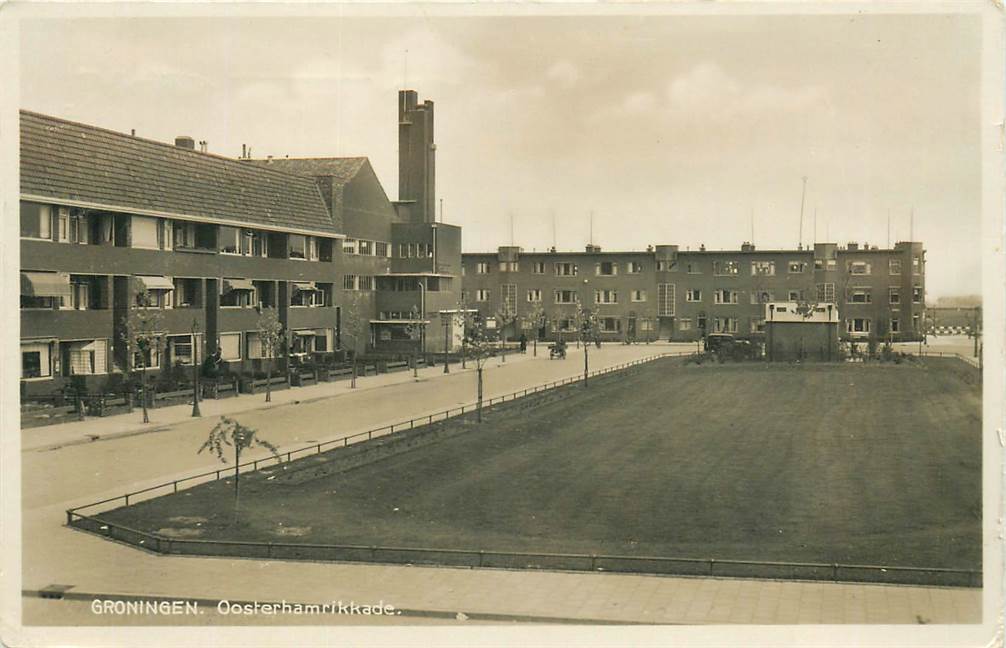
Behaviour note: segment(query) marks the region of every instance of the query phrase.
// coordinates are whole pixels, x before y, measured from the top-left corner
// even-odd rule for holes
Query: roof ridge
[[[139,136],[128,134],[108,128],[89,124],[25,109],[20,109],[19,114],[28,115],[45,120],[50,120],[82,128],[105,133],[121,138],[156,145],[170,150],[198,156],[203,156],[235,164],[242,168],[250,168],[261,169],[287,177],[303,178],[303,176],[261,166],[243,164],[240,158],[229,157],[221,154],[206,152],[180,147],[174,144]]]

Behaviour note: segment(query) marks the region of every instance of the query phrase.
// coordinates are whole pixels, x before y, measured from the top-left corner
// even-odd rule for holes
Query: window
[[[374,276],[359,276],[359,290],[364,291],[374,291]]]
[[[157,218],[138,216],[131,216],[131,244],[133,248],[154,249],[159,249],[159,224]]]
[[[306,260],[308,255],[307,244],[307,236],[295,234],[290,234],[288,237],[288,254],[289,258]]]
[[[489,262],[478,262],[476,265],[476,274],[487,274],[490,272],[489,267]]]
[[[300,284],[300,288],[296,282],[293,286],[293,293],[291,299],[291,306],[304,307],[320,307],[326,305],[326,295],[318,285],[310,283]]]
[[[342,250],[344,254],[356,254],[356,239],[344,239],[342,246]]]
[[[847,303],[864,304],[872,303],[872,292],[870,288],[866,287],[853,287],[851,290],[847,299]]]
[[[864,335],[869,334],[871,327],[871,320],[868,318],[854,318],[846,320],[847,328],[847,332],[854,335]]]
[[[815,270],[822,271],[835,271],[837,267],[837,261],[834,259],[815,259]]]
[[[894,275],[900,275],[902,272],[902,259],[889,259],[889,274]]]
[[[713,274],[719,276],[735,276],[739,274],[739,263],[736,261],[713,261]]]
[[[224,254],[241,254],[241,232],[240,228],[227,226],[221,226],[219,230],[219,251]]]
[[[500,293],[501,299],[500,304],[502,309],[511,314],[516,314],[516,304],[517,288],[516,284],[502,284],[500,287]]]
[[[762,304],[774,301],[774,294],[772,291],[758,290],[752,290],[750,294],[750,304]]]
[[[765,333],[765,318],[751,318],[750,323],[750,329],[752,333]]]
[[[500,262],[500,272],[517,272],[519,269],[519,263],[514,261],[509,262]]]
[[[233,307],[248,308],[256,305],[255,292],[253,285],[250,281],[244,280],[234,280],[233,284],[225,278],[224,283],[224,291],[220,297],[220,307]]]
[[[656,271],[661,272],[675,271],[677,268],[677,262],[672,260],[660,260],[656,262]]]
[[[617,275],[617,264],[613,262],[600,262],[595,264],[595,275],[600,276],[613,276]]]
[[[714,318],[714,333],[736,333],[738,330],[738,322],[737,318],[728,317],[724,318],[716,317],[718,318]]]
[[[662,283],[657,285],[658,291],[658,299],[657,312],[658,316],[674,316],[675,312],[675,284],[666,283]]]
[[[22,365],[21,378],[27,379],[51,377],[51,370],[50,343],[46,342],[41,342],[37,343],[21,343],[21,349]]]
[[[219,347],[221,355],[221,359],[227,361],[241,360],[241,333],[222,333],[219,337]]]
[[[574,304],[578,301],[578,297],[576,291],[570,290],[557,290],[555,293],[555,304]]]
[[[555,276],[576,276],[578,272],[578,266],[573,263],[564,262],[560,263],[555,263]]]
[[[647,302],[647,291],[643,290],[630,290],[630,300],[633,302]]]
[[[136,306],[144,306],[151,308],[168,309],[172,307],[172,290],[150,289],[145,292],[147,293],[139,292],[135,294],[135,302]],[[143,298],[145,293],[146,299]]]
[[[696,323],[698,328],[704,332],[707,328],[707,316],[701,315],[696,318]]]
[[[619,318],[609,317],[604,317],[599,319],[599,328],[601,332],[612,333],[621,331],[621,321]]]
[[[889,287],[889,304],[894,305],[900,304],[900,287]]]
[[[530,303],[540,303],[542,300],[542,291],[539,289],[529,289],[527,292],[527,301]]]
[[[407,256],[408,248],[406,244],[400,242],[399,247],[399,258],[407,258]]]
[[[692,320],[689,318],[683,318],[678,321],[678,327],[679,331],[688,331],[692,329]]]
[[[51,240],[51,207],[47,205],[42,205],[22,202],[20,206],[20,236],[24,238],[29,238]]]
[[[917,332],[920,331],[920,316],[917,314],[913,314],[912,319],[913,330]]]
[[[62,305],[62,298],[50,296],[36,296],[20,295],[20,309],[52,309]]]
[[[150,346],[145,351],[135,350],[133,354],[133,367],[156,368],[161,366],[161,350],[162,338],[156,338],[151,341]]]
[[[343,290],[357,290],[358,280],[358,275],[348,274],[344,275],[343,284]]]
[[[751,261],[751,272],[752,276],[775,276],[775,261]]]
[[[545,262],[532,262],[532,274],[545,274]]]
[[[685,294],[686,302],[702,302],[702,293],[701,289],[687,289]]]
[[[871,275],[871,263],[864,261],[850,261],[847,266],[849,274],[856,275]]]
[[[923,290],[920,285],[913,286],[912,300],[914,304],[921,304],[923,301]]]
[[[199,292],[200,280],[189,278],[175,278],[174,281],[174,302],[176,307],[197,307],[199,304]]]
[[[374,247],[372,241],[359,240],[358,254],[363,255],[372,256],[374,252]]]
[[[805,294],[804,290],[800,289],[801,290],[788,290],[788,301],[803,301],[805,298]]]
[[[723,289],[714,291],[714,304],[738,304],[738,292],[733,290]]]
[[[475,301],[480,302],[489,302],[489,297],[490,291],[485,289],[479,289],[475,291]]]
[[[90,280],[85,278],[71,278],[71,286],[70,299],[68,304],[64,303],[65,307],[76,310],[86,310],[91,307]]]
[[[319,261],[319,253],[318,238],[311,236],[307,238],[307,258],[311,261]]]
[[[628,273],[633,274],[638,274],[642,273],[643,269],[643,263],[635,261],[631,261],[627,263],[627,269]]]
[[[374,254],[378,257],[385,258],[389,257],[389,243],[379,241],[374,243]]]
[[[168,337],[168,341],[172,364],[179,363],[187,365],[191,365],[193,361],[193,340],[191,335],[180,335],[178,336],[172,336]]]
[[[613,290],[595,290],[594,293],[595,298],[594,301],[597,304],[617,304],[618,300],[617,291]]]
[[[686,272],[689,274],[700,274],[702,273],[700,265],[698,262],[687,262],[686,265]]]
[[[58,215],[57,222],[57,242],[68,242],[69,238],[69,207],[58,207],[57,211]]]
[[[900,333],[900,322],[898,318],[892,318],[890,321],[890,331],[893,333]]]
[[[807,267],[807,263],[800,261],[788,261],[788,273],[804,273]]]
[[[68,349],[68,363],[67,370],[70,375],[84,375],[105,374],[107,370],[107,341],[100,339],[89,341],[78,341],[67,343]]]
[[[835,283],[818,283],[816,286],[817,301],[824,303],[835,303]]]
[[[912,256],[912,273],[916,275],[921,274],[922,266],[922,256]]]

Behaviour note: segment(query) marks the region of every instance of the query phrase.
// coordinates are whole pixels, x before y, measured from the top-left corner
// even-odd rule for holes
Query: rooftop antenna
[[[408,89],[408,53],[408,49],[404,49],[403,66],[403,89]]]
[[[799,240],[798,249],[802,249],[802,241],[803,243],[802,235],[803,221],[805,197],[807,180],[807,176],[802,176],[802,185],[801,201],[800,212],[799,235]]]
[[[752,205],[750,212],[750,221],[751,239],[751,243],[754,244],[755,242],[755,237],[754,214],[754,209]]]
[[[592,246],[593,244],[593,231],[594,217],[594,213],[592,209],[590,212],[590,216],[589,241]]]
[[[910,233],[909,240],[914,242],[914,206],[912,206],[910,212]]]
[[[550,209],[552,222],[552,244],[553,251],[557,249],[556,226],[556,219],[555,212],[554,208]]]
[[[814,239],[814,243],[817,244],[817,225],[818,221],[817,218],[818,212],[817,207],[815,204],[814,213],[813,229]]]
[[[891,227],[890,210],[888,207],[887,214],[887,244],[886,246],[889,250],[891,246]]]
[[[510,246],[512,247],[514,244],[514,215],[512,209],[509,213],[510,221]]]

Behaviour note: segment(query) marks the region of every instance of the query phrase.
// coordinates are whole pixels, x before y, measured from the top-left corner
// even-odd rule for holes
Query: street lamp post
[[[201,413],[199,404],[200,396],[199,363],[198,352],[199,346],[196,335],[198,328],[197,318],[193,318],[192,325],[192,339],[193,383],[193,405],[191,417],[201,417]]]
[[[443,373],[449,373],[449,365],[448,360],[450,328],[450,314],[445,312],[442,316],[444,324],[444,336],[445,341],[444,352],[444,369]]]

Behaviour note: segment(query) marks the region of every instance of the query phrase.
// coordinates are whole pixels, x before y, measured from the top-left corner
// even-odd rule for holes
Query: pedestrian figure
[[[527,346],[527,339],[526,334],[522,333],[519,339],[520,345],[520,352],[525,355]]]

